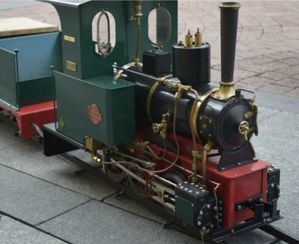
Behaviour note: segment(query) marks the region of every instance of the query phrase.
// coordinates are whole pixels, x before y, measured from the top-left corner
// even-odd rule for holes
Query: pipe
[[[236,2],[224,2],[219,5],[220,11],[221,17],[220,15],[221,23],[221,83],[233,83],[234,69],[235,58],[236,42],[237,35],[238,19],[238,12],[241,5]]]
[[[134,0],[134,17],[136,22],[137,30],[136,47],[136,51],[135,64],[137,67],[140,66],[140,61],[141,37],[141,19],[143,15],[142,10],[142,0]]]

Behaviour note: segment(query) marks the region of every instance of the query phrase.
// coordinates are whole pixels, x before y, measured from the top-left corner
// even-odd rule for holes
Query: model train
[[[201,235],[209,235],[215,240],[221,240],[234,233],[251,230],[268,224],[280,218],[277,202],[279,195],[280,170],[268,163],[255,158],[255,153],[250,140],[253,135],[258,134],[257,117],[258,110],[254,100],[255,96],[253,92],[236,88],[233,77],[234,69],[239,3],[226,2],[219,5],[221,16],[221,84],[216,87],[210,84],[210,44],[202,41],[202,35],[198,29],[193,36],[189,30],[184,41],[177,41],[177,1],[83,1],[79,2],[48,0],[56,8],[61,20],[61,31],[0,39],[0,59],[14,68],[0,70],[5,76],[0,82],[1,108],[16,117],[20,127],[22,136],[32,136],[36,129],[43,136],[44,152],[47,157],[83,148],[91,154],[92,158],[107,176],[125,188],[163,208],[178,221]],[[40,54],[34,53],[40,61],[33,71],[22,58],[34,43],[44,45]],[[27,110],[40,112],[30,114],[24,119],[21,115]],[[27,47],[25,53],[15,48]],[[25,119],[27,128],[20,126]],[[38,128],[45,124],[42,132]],[[39,110],[42,105],[48,108]]]

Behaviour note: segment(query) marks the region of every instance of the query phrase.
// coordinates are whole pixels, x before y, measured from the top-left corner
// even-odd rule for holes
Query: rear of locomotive
[[[250,141],[252,135],[258,133],[257,120],[257,109],[253,92],[235,88],[233,77],[239,3],[224,3],[220,5],[221,19],[221,63],[222,75],[219,87],[213,87],[210,83],[210,44],[202,42],[199,30],[193,37],[190,32],[186,35],[185,42],[171,45],[167,43],[175,31],[171,30],[170,25],[176,21],[177,1],[163,1],[158,4],[154,1],[145,2],[136,0],[131,2],[116,2],[92,1],[71,11],[95,14],[97,9],[103,9],[98,16],[98,25],[104,17],[109,25],[107,43],[101,42],[100,28],[97,29],[97,57],[100,72],[96,78],[85,77],[89,69],[84,66],[84,54],[80,53],[82,63],[72,62],[68,59],[77,57],[66,52],[65,73],[54,72],[56,81],[57,123],[45,127],[45,152],[48,156],[73,150],[77,148],[83,148],[91,154],[93,159],[110,178],[125,188],[163,208],[178,221],[201,235],[211,235],[214,240],[220,240],[234,233],[254,229],[272,222],[280,218],[277,202],[279,195],[279,170],[268,163],[257,159]],[[132,62],[120,67],[116,63],[124,63],[123,52],[115,53],[111,52],[109,17],[108,13],[116,5],[120,6],[116,22],[127,19],[125,14],[128,7],[132,21],[124,25],[127,31],[136,30],[136,38],[126,37],[126,49]],[[156,20],[155,47],[149,50],[141,48],[141,44],[147,37],[143,31],[146,14],[150,15],[153,10]],[[66,50],[78,40],[80,51],[85,49],[85,36],[76,37],[67,35],[62,22],[62,29]],[[104,71],[113,62],[114,75],[107,76]],[[61,18],[69,19],[60,4],[57,8]],[[69,89],[82,96],[80,100],[70,97]],[[139,55],[143,51],[143,64]],[[136,52],[132,52],[132,46],[136,46]],[[78,23],[78,28],[85,25]]]

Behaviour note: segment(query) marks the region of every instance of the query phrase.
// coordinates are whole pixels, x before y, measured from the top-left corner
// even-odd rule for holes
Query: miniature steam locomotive
[[[101,168],[102,172],[126,189],[164,209],[177,221],[201,235],[209,235],[215,240],[221,240],[234,233],[251,230],[268,224],[280,218],[277,202],[279,195],[279,184],[280,170],[268,163],[255,158],[255,154],[250,138],[258,133],[257,116],[258,110],[254,100],[255,96],[253,92],[236,88],[233,80],[239,3],[220,3],[221,23],[221,81],[217,88],[210,83],[210,44],[202,41],[202,35],[198,30],[193,36],[189,30],[184,41],[177,41],[177,1],[85,1],[81,2],[48,0],[56,9],[60,17],[62,30],[59,36],[62,41],[54,46],[61,49],[62,66],[58,61],[52,62],[53,86],[53,108],[55,112],[53,123],[46,124],[43,129],[44,154],[50,156],[65,153],[81,148],[90,153],[97,168]]]

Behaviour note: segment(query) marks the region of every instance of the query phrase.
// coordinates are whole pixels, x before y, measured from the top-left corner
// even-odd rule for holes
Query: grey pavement
[[[16,129],[12,124],[0,120],[0,214],[0,244],[23,243],[161,243],[200,243],[200,241],[177,231],[161,228],[166,220],[129,197],[114,198],[119,189],[110,183],[91,173],[76,174],[77,167],[58,157],[44,157],[39,142],[32,140],[23,140],[13,136]],[[276,223],[277,226],[299,238],[299,187],[298,170],[299,111],[299,1],[242,1],[235,78],[239,87],[251,88],[257,91],[257,102],[259,106],[259,117],[260,135],[253,140],[257,156],[274,164],[281,168],[281,196],[279,203],[284,219]],[[180,1],[180,32],[181,39],[188,28],[193,30],[199,25],[205,37],[212,45],[212,80],[217,83],[220,79],[219,52],[219,15],[216,1]],[[25,16],[52,23],[59,23],[57,14],[52,6],[31,1],[0,1],[0,19],[15,16]],[[229,239],[228,243],[265,243],[273,241],[272,237],[257,230],[246,234],[239,234]]]
[[[0,230],[1,244],[20,244],[18,243],[27,244],[39,244],[43,243],[48,244],[61,244],[65,243],[65,242],[58,239],[41,231],[27,225],[13,219],[5,216],[2,216],[0,222]]]

